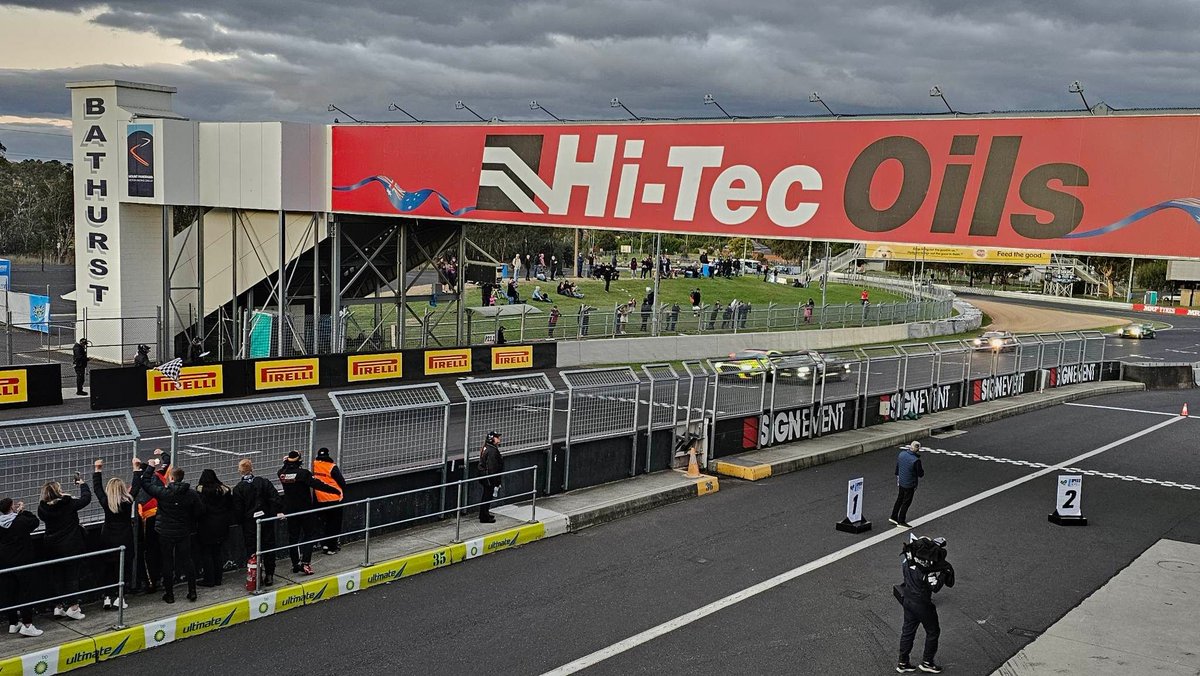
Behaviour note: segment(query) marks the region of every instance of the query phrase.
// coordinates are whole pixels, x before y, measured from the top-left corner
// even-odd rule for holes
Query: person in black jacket
[[[137,346],[137,353],[133,361],[133,365],[149,370],[151,367],[149,356],[150,346],[143,344]]]
[[[104,461],[98,458],[94,463],[94,472],[92,476],[92,488],[104,513],[104,520],[101,532],[102,549],[109,549],[124,546],[124,581],[127,586],[132,584],[134,579],[133,573],[135,560],[133,522],[133,499],[125,482],[119,478],[111,478],[105,485],[102,474]],[[103,557],[101,579],[103,584],[115,584],[119,581],[118,572],[122,560],[119,552]],[[103,609],[115,611],[119,596],[114,589],[105,591]]]
[[[495,430],[488,433],[484,444],[480,452],[478,464],[481,489],[481,501],[479,509],[479,519],[481,523],[494,523],[496,519],[490,513],[490,503],[498,497],[502,478],[498,475],[503,472],[503,458],[499,450],[499,445],[501,441],[501,434]]]
[[[139,543],[136,554],[136,577],[132,584],[134,592],[144,587],[147,594],[156,593],[162,576],[161,547],[158,541],[156,525],[157,519],[157,500],[152,496],[141,489],[140,475],[142,471],[141,461],[136,459],[131,460],[132,473],[130,481],[130,488],[138,518],[136,538]],[[159,461],[153,478],[165,487],[170,482],[167,474],[170,468],[170,454],[156,448],[152,453]]]
[[[955,580],[954,568],[945,560],[944,540],[921,537],[913,540],[904,547],[902,567],[903,583],[893,590],[903,606],[903,622],[898,660],[896,671],[900,673],[915,672],[918,668],[925,673],[940,673],[944,670],[934,661],[940,639],[940,626],[937,610],[931,596],[945,587],[953,587]],[[926,637],[921,663],[915,667],[909,661],[910,653],[914,645],[917,626],[924,627]]]
[[[220,481],[213,469],[203,469],[196,490],[204,507],[197,534],[205,587],[214,587],[222,584],[222,576],[225,560],[222,554],[224,544],[228,537],[230,522],[231,490]]]
[[[240,525],[245,553],[248,560],[254,558],[258,546],[256,520],[264,517],[283,516],[281,501],[277,490],[269,480],[263,477],[255,476],[252,461],[246,457],[239,461],[238,467],[241,478],[232,490],[232,517]],[[262,557],[261,568],[263,577],[261,581],[264,586],[271,586],[274,582],[276,552],[270,552]],[[276,522],[268,522],[262,526],[262,550],[272,550],[276,543]]]
[[[73,346],[72,364],[76,375],[77,391],[77,395],[82,396],[88,394],[84,390],[85,372],[89,359],[87,352],[87,348],[89,341],[85,338],[80,338],[78,342]]]
[[[0,570],[35,563],[35,558],[31,534],[40,523],[36,516],[24,510],[24,504],[7,497],[0,499]],[[8,608],[30,600],[30,590],[37,573],[37,568],[0,575],[0,607]],[[28,606],[6,610],[10,634],[16,633],[22,636],[38,637],[44,632],[33,625],[33,608]]]
[[[59,483],[52,480],[43,486],[37,514],[45,525],[43,542],[48,560],[83,554],[86,550],[85,535],[77,513],[88,505],[92,498],[88,485],[83,481],[77,472],[75,482],[80,490],[80,498],[64,494]],[[54,616],[81,620],[85,617],[80,608],[81,600],[78,596],[80,575],[80,560],[72,560],[57,565],[51,572],[52,586],[55,597],[59,597],[54,610]],[[67,599],[71,599],[70,608],[64,608]]]
[[[277,475],[283,488],[283,512],[288,515],[287,524],[289,545],[294,545],[288,550],[292,564],[292,572],[312,576],[311,557],[315,542],[320,533],[319,521],[313,513],[297,514],[315,508],[313,491],[334,494],[338,493],[337,489],[330,488],[314,477],[310,471],[302,466],[302,457],[298,451],[290,451]]]
[[[197,493],[184,480],[184,471],[178,467],[174,467],[169,471],[170,483],[164,487],[154,476],[154,469],[159,463],[159,459],[151,459],[146,464],[138,478],[142,490],[156,498],[158,511],[155,525],[162,553],[164,601],[172,604],[175,600],[173,590],[176,578],[176,568],[181,565],[187,578],[188,590],[187,599],[193,603],[197,598],[196,587],[197,583],[191,544],[191,537],[203,512],[203,506]]]

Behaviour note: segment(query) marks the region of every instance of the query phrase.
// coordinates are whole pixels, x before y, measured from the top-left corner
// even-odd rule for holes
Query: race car
[[[1156,333],[1154,327],[1148,324],[1128,324],[1118,329],[1116,333],[1116,337],[1141,339],[1148,338],[1156,338]]]
[[[1015,349],[1017,343],[1015,338],[1009,331],[987,331],[980,336],[973,339],[971,344],[975,350],[990,350],[996,352]]]
[[[823,379],[835,381],[844,381],[852,374],[854,362],[829,355],[824,355],[815,351],[805,351],[804,353],[813,359],[819,366]]]
[[[783,355],[779,350],[753,349],[747,349],[729,354],[729,360],[714,363],[713,365],[718,374],[736,372],[740,378],[745,379],[755,377],[757,371],[763,367],[770,357]]]

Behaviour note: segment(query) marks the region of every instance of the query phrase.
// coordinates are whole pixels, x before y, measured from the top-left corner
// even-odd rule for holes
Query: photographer
[[[495,523],[495,517],[490,514],[490,503],[498,497],[502,483],[502,477],[496,476],[503,472],[503,458],[500,452],[501,434],[497,431],[490,431],[487,436],[478,459],[479,482],[481,486],[481,500],[479,508],[479,519],[481,523]]]
[[[912,538],[903,550],[902,572],[903,583],[894,587],[894,594],[901,604],[904,613],[899,655],[896,671],[900,673],[910,673],[918,669],[927,673],[940,673],[944,670],[934,662],[940,635],[940,625],[936,607],[932,600],[932,595],[944,587],[953,587],[955,582],[954,568],[946,561],[946,541],[942,538],[931,539],[926,537]],[[909,661],[918,625],[924,628],[926,637],[922,660],[915,668]]]
[[[72,362],[76,376],[77,390],[77,395],[82,396],[88,395],[84,388],[85,372],[89,358],[87,352],[87,346],[91,343],[85,338],[81,338],[73,347],[73,351]]]

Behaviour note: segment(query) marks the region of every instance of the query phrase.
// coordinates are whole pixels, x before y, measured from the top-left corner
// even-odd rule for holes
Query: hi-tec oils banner
[[[1004,264],[1023,265],[1048,265],[1051,261],[1051,253],[1043,251],[1027,251],[986,247],[966,247],[868,243],[865,247],[865,257],[869,259],[940,262]]]
[[[648,122],[580,125],[477,125],[333,126],[331,204],[334,211],[450,219],[747,236],[1045,250],[1169,257],[1200,257],[1200,120],[1200,116],[1087,117],[792,121]]]

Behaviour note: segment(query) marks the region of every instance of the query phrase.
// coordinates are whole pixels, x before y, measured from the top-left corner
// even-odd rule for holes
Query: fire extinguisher
[[[245,587],[247,592],[253,592],[257,591],[258,564],[256,556],[252,555],[248,560],[247,567]]]

